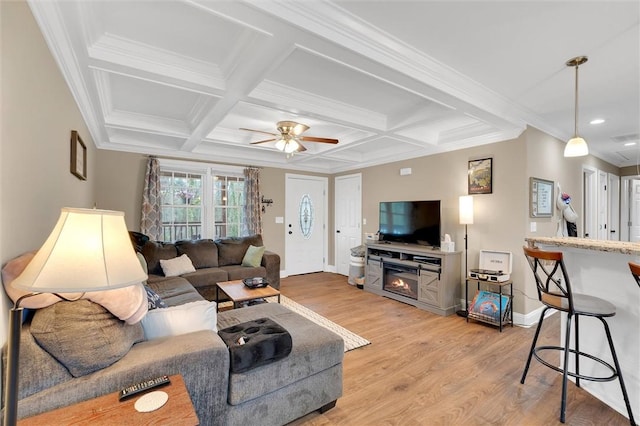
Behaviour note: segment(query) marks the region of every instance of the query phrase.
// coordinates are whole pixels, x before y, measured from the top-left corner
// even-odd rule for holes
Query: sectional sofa
[[[284,425],[312,411],[331,409],[342,394],[342,364],[344,353],[344,343],[340,336],[276,303],[267,303],[216,313],[215,304],[206,300],[185,276],[151,278],[147,285],[150,292],[158,296],[152,303],[160,307],[149,306],[148,298],[144,297],[144,312],[135,304],[121,313],[122,302],[109,303],[109,291],[94,300],[64,301],[50,301],[44,304],[23,325],[21,337],[18,417],[23,418],[117,391],[133,384],[163,375],[182,374],[201,425]],[[231,370],[230,351],[216,330],[263,318],[272,319],[291,335],[291,351],[284,358],[241,372]],[[3,283],[6,289],[30,259],[23,256],[9,262],[3,269]],[[140,293],[146,294],[143,284],[112,291],[123,301],[137,300]],[[6,291],[12,298],[16,296],[13,291]],[[117,316],[103,305],[110,306]],[[232,268],[224,269],[231,275]]]

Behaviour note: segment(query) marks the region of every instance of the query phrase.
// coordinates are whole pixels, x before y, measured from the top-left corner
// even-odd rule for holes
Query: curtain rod
[[[261,166],[247,165],[221,162],[215,162],[206,160],[188,159],[168,156],[146,155],[149,158],[153,158],[171,160],[194,162],[225,165],[232,166],[246,167],[259,169],[261,170],[265,168]]]

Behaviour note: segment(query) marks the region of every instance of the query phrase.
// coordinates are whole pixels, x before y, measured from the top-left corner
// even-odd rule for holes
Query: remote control
[[[137,394],[145,391],[149,389],[165,385],[170,383],[170,380],[168,376],[164,375],[156,378],[141,382],[137,384],[127,387],[123,389],[119,392],[119,400],[123,400]]]

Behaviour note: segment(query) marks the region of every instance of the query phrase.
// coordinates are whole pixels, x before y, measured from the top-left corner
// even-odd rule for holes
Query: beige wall
[[[54,60],[51,55],[26,3],[0,1],[0,19],[2,67],[1,71],[2,117],[0,169],[1,200],[0,227],[0,261],[4,264],[10,259],[26,251],[36,249],[42,244],[52,229],[59,215],[61,207],[92,207],[94,202],[94,186],[96,182],[94,144],[71,94]],[[78,130],[88,149],[88,181],[80,181],[70,173],[70,134],[72,129]],[[0,341],[5,341],[7,311],[1,311],[0,316]]]

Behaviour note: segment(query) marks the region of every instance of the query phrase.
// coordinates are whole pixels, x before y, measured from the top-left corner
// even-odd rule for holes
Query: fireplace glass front
[[[383,290],[417,300],[418,296],[418,269],[414,267],[403,265],[385,263],[383,266]]]

